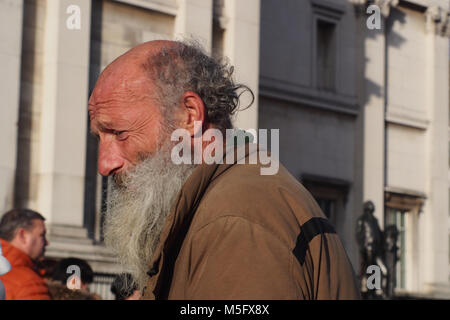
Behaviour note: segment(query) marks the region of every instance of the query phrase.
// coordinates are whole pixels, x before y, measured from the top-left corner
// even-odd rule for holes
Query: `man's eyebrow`
[[[113,130],[112,128],[114,127],[112,123],[108,121],[104,122],[98,122],[98,124],[97,126],[100,131],[109,131]]]
[[[91,130],[89,130],[89,134],[97,138],[99,138],[99,134],[98,133]]]
[[[113,126],[111,122],[107,122],[101,123],[102,122],[97,122],[97,127],[94,132],[91,127],[90,132],[90,133],[96,137],[100,136],[99,135],[98,132],[109,132],[114,131]]]
[[[91,124],[90,126],[89,131],[89,133],[92,135],[98,138],[99,136],[98,131],[100,131],[96,128],[93,128]]]
[[[95,108],[96,104],[92,103],[88,103],[88,112],[91,113],[95,111],[93,109]]]

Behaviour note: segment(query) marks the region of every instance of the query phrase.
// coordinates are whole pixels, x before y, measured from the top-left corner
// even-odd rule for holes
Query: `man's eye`
[[[128,133],[125,131],[114,131],[114,135],[120,140],[124,140],[128,137]]]

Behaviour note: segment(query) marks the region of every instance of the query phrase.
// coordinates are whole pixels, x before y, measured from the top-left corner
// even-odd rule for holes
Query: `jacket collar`
[[[3,251],[1,243],[1,240],[0,242],[0,276],[7,273],[11,270],[11,266],[9,262],[3,255]]]
[[[152,259],[148,273],[150,277],[145,294],[147,296],[147,290],[151,290],[155,299],[167,299],[169,292],[172,276],[174,264],[195,212],[210,183],[216,179],[222,174],[233,166],[240,160],[247,157],[250,153],[258,151],[259,147],[255,144],[246,144],[244,145],[225,145],[223,164],[200,164],[192,173],[186,181],[178,195],[161,233],[160,240]],[[225,163],[226,154],[233,150],[234,152],[234,161],[230,164]],[[242,154],[240,158],[237,157]]]
[[[20,249],[14,246],[8,242],[2,239],[0,239],[3,255],[9,262],[12,268],[17,267],[26,267],[33,268],[34,266],[33,262],[29,256],[24,252]]]

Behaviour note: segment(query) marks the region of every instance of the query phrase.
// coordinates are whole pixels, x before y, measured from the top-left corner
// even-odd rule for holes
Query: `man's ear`
[[[183,94],[181,101],[182,107],[184,112],[187,116],[183,122],[184,129],[188,130],[192,138],[196,134],[195,129],[199,130],[204,127],[206,120],[206,112],[204,103],[199,95],[192,91],[188,91]],[[201,122],[202,126],[193,127],[195,122]]]
[[[26,244],[28,241],[28,231],[24,228],[19,228],[16,235],[16,239],[22,244]]]

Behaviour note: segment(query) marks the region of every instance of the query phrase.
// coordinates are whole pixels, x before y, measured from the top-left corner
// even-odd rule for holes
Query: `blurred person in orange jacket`
[[[0,239],[3,255],[7,259],[11,265],[11,270],[7,273],[1,276],[0,279],[4,284],[6,296],[6,300],[46,300],[50,299],[48,289],[43,278],[39,274],[36,268],[36,262],[43,258],[45,252],[45,248],[48,244],[46,237],[46,229],[44,223],[45,218],[40,214],[34,211],[27,209],[13,209],[4,214],[0,222]]]

